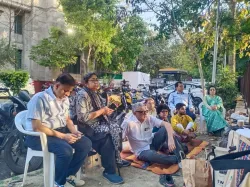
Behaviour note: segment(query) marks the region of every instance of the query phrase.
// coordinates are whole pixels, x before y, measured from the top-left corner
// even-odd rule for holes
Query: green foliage
[[[60,68],[61,70],[67,66],[76,63],[76,48],[74,38],[64,33],[64,32],[57,28],[52,28],[50,33],[50,37],[42,40],[35,46],[32,47],[29,58],[35,62],[42,66],[48,67],[51,68]]]
[[[73,0],[75,1],[69,0],[60,0],[61,5],[63,6],[63,10],[66,16],[67,20],[67,22],[74,25],[78,25],[87,26],[91,20],[102,18],[104,20],[109,20],[113,21],[115,19],[113,19],[116,13],[115,10],[115,4],[119,1],[115,0],[108,0],[110,1],[102,0],[83,0],[85,1],[79,0]]]
[[[28,72],[22,71],[3,71],[5,72],[0,72],[0,78],[1,82],[3,82],[6,87],[10,88],[11,92],[12,90],[14,94],[20,93],[18,92],[22,89],[21,88],[25,87],[28,81],[29,77],[29,76]]]
[[[143,51],[140,55],[138,61],[140,62],[139,66],[139,70],[143,72],[150,73],[152,77],[156,77],[158,74],[158,70],[162,68],[170,67],[187,70],[189,73],[195,77],[197,72],[193,71],[197,68],[190,55],[190,53],[183,44],[176,42],[174,42],[176,43],[171,45],[168,41],[164,39],[151,38],[150,37],[144,46],[144,50]]]
[[[227,110],[230,109],[234,109],[236,105],[236,101],[235,100],[237,96],[238,92],[238,90],[236,86],[236,74],[235,74],[231,72],[229,67],[223,68],[221,67],[217,76],[216,84],[215,84],[217,92],[216,94],[222,98],[224,106]],[[209,87],[211,84],[206,85]]]
[[[114,23],[115,23],[114,17],[115,13],[115,5],[116,1],[112,0],[111,1],[97,0],[93,1],[89,0],[84,1],[60,0],[65,14],[67,23],[73,26],[74,30],[76,31],[75,36],[75,42],[77,46],[79,52],[82,56],[83,63],[86,65],[84,71],[88,71],[89,67],[90,66],[94,67],[94,62],[103,66],[108,66],[111,62],[111,53],[114,47],[114,46],[111,42],[112,37],[116,34],[117,29]]]
[[[113,38],[112,43],[116,46],[113,50],[113,56],[112,63],[110,67],[113,70],[118,70],[122,71],[127,70],[133,70],[136,64],[136,61],[139,55],[143,50],[143,48],[147,34],[147,28],[145,24],[142,19],[138,16],[131,16],[122,28],[119,29],[117,35]]]
[[[159,26],[156,27],[161,35],[165,35],[168,38],[173,34],[177,27],[182,28],[186,30],[191,30],[194,28],[199,28],[202,22],[202,18],[201,13],[210,3],[206,0],[174,0],[170,1],[166,0],[147,0],[149,1],[141,0],[131,0],[131,4],[134,6],[134,11],[140,13],[146,11],[151,11],[156,13],[157,20],[159,21]]]
[[[6,64],[6,63],[10,63],[14,64],[15,63],[15,59],[16,53],[15,46],[11,45],[10,46],[6,40],[2,38],[1,40],[0,38],[0,66],[2,66]]]

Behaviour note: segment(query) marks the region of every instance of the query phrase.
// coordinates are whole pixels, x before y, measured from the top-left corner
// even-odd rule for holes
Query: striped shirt
[[[66,119],[69,115],[69,101],[67,97],[60,99],[56,98],[56,97],[53,92],[52,87],[49,87],[49,88],[42,92],[40,92],[33,96],[31,100],[29,102],[27,106],[28,107],[27,118],[25,129],[29,131],[33,131],[32,124],[32,120],[37,119],[35,120],[39,120],[43,123],[42,124],[51,129],[55,129],[66,126]]]

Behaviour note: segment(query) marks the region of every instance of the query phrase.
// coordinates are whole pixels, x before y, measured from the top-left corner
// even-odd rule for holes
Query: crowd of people
[[[100,96],[97,91],[99,87],[99,81],[96,73],[89,73],[83,77],[84,87],[77,92],[74,92],[75,80],[70,74],[65,73],[60,75],[52,86],[45,90],[34,95],[28,104],[28,108],[26,130],[38,131],[46,134],[48,138],[48,148],[50,152],[54,153],[56,157],[55,168],[55,187],[83,186],[85,182],[76,178],[75,175],[82,165],[89,152],[93,149],[101,156],[101,162],[104,169],[102,176],[112,184],[120,184],[124,182],[123,178],[116,173],[117,164],[122,167],[130,166],[130,163],[120,158],[121,144],[123,139],[128,140],[132,151],[138,159],[150,164],[154,163],[163,164],[178,164],[181,169],[181,160],[188,151],[186,144],[196,137],[197,124],[195,122],[195,117],[194,108],[188,94],[183,92],[183,86],[182,82],[176,82],[176,91],[170,94],[169,101],[169,106],[162,104],[156,108],[154,100],[150,97],[143,102],[138,102],[132,106],[132,112],[125,117],[121,126],[116,123],[111,122],[109,116],[114,112]],[[220,98],[215,95],[215,88],[211,87],[209,91],[209,95],[204,98],[203,113],[206,119],[208,126],[208,132],[212,132],[220,130],[224,128],[226,123],[221,115],[222,102]],[[27,136],[25,143],[29,147],[35,150],[41,150],[40,137]],[[162,175],[161,178],[165,186],[172,186],[173,182],[171,175]],[[68,97],[71,93],[75,96],[69,101]],[[159,150],[167,154],[158,154]],[[74,125],[78,126],[77,130]]]

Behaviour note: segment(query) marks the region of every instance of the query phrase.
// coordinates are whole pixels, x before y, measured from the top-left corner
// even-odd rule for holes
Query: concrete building
[[[57,0],[0,0],[0,38],[6,38],[7,41],[11,40],[10,41],[15,44],[18,51],[18,54],[16,60],[16,68],[20,68],[26,70],[30,73],[32,79],[35,80],[45,81],[54,79],[60,72],[53,70],[40,66],[36,63],[29,59],[30,50],[33,45],[35,45],[42,39],[49,36],[49,31],[52,26],[64,27],[65,23],[63,13],[58,5]]]

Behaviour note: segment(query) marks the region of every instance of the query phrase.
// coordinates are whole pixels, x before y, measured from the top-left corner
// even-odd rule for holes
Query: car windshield
[[[166,90],[174,90],[175,88],[175,86],[174,85],[170,85],[164,88]]]

